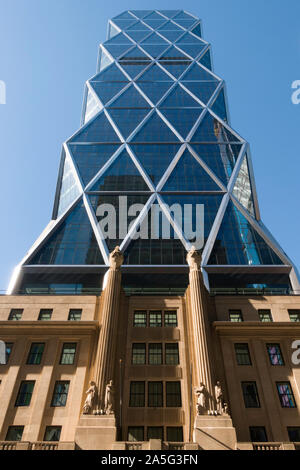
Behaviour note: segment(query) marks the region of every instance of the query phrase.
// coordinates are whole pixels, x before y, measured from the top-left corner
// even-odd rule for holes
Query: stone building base
[[[84,415],[80,417],[75,433],[75,441],[78,448],[84,450],[111,450],[117,438],[117,431],[115,417],[106,415],[102,416]]]
[[[237,438],[235,429],[233,426],[231,417],[222,415],[224,416],[197,416],[194,425],[193,440],[204,450],[232,450],[236,449]]]

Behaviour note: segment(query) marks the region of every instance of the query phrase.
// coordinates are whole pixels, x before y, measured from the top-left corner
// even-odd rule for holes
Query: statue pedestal
[[[197,416],[195,419],[193,437],[194,442],[200,445],[200,448],[204,450],[235,450],[237,441],[235,428],[233,426],[232,421],[229,415],[215,416],[208,416],[205,415],[201,416]]]
[[[101,416],[89,415],[81,415],[75,433],[75,441],[78,447],[83,450],[110,450],[113,448],[113,444],[116,440],[117,436],[116,420],[114,415],[105,415]]]

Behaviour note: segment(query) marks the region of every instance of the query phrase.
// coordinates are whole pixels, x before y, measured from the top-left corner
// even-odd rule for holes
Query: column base
[[[235,428],[233,426],[230,416],[224,415],[220,416],[197,416],[194,425],[193,440],[204,450],[235,450],[237,441]]]
[[[75,442],[79,449],[86,450],[112,450],[112,449],[117,437],[117,432],[115,416],[111,415],[96,416],[92,415],[82,415],[79,420],[75,433]]]

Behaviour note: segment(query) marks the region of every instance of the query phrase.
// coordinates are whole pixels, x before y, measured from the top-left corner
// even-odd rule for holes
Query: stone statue
[[[110,414],[114,414],[114,393],[113,382],[111,379],[108,384],[107,383],[105,393],[104,408],[105,414],[110,415]]]
[[[195,393],[197,396],[197,403],[196,408],[197,414],[198,416],[204,414],[206,410],[206,401],[207,391],[205,385],[201,382],[199,387],[195,389]]]
[[[223,413],[223,393],[220,382],[218,380],[215,386],[215,395],[217,407],[217,410],[218,414],[222,415]]]
[[[121,251],[120,250],[119,246],[116,246],[114,250],[110,253],[109,257],[109,261],[110,269],[115,270],[113,271],[118,271],[122,265],[124,260],[124,257]]]
[[[89,389],[86,392],[87,395],[86,398],[83,408],[83,414],[89,414],[93,407],[95,399],[97,395],[97,388],[95,382],[91,381],[90,380],[90,385]]]
[[[188,264],[191,271],[199,271],[201,266],[201,262],[202,258],[200,253],[199,255],[199,251],[198,253],[193,245],[191,249],[188,253],[186,259]]]

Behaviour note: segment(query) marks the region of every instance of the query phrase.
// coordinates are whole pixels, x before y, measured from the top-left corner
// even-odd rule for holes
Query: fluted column
[[[191,329],[193,333],[194,355],[195,361],[194,365],[195,375],[195,380],[198,380],[197,386],[203,383],[207,391],[206,408],[208,412],[214,410],[214,390],[209,355],[208,340],[207,336],[208,328],[207,322],[208,322],[206,311],[207,305],[207,292],[203,280],[201,269],[201,256],[193,247],[187,256],[187,261],[190,269],[189,272],[190,300],[191,316]]]

